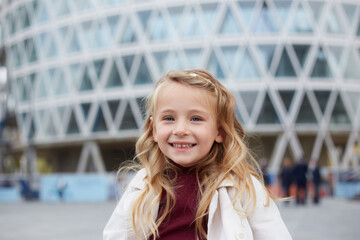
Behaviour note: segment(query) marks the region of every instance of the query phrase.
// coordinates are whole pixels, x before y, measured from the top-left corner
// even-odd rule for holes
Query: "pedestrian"
[[[260,168],[262,172],[263,180],[266,187],[268,187],[270,185],[271,181],[270,182],[270,177],[269,173],[267,169],[268,165],[267,159],[265,158],[261,158],[260,161]]]
[[[280,173],[280,180],[282,188],[283,196],[284,197],[288,198],[291,196],[290,191],[291,186],[293,182],[293,173],[292,162],[290,158],[285,156]],[[290,203],[288,202],[290,201],[285,201],[286,204]]]
[[[315,204],[319,204],[320,200],[320,196],[319,191],[320,193],[320,187],[322,180],[321,178],[320,167],[318,163],[317,159],[313,159],[310,161],[309,168],[311,172],[312,181],[314,189],[313,199],[313,203]]]
[[[293,175],[296,185],[296,202],[298,205],[302,204],[306,204],[307,194],[307,174],[308,168],[307,163],[305,157],[302,157],[295,165],[293,171]]]
[[[234,115],[235,97],[224,86],[209,73],[203,70],[170,71],[157,82],[154,90],[147,102],[148,112],[142,134],[136,144],[136,150],[139,170],[119,202],[104,230],[103,240],[138,239],[206,239],[210,240],[229,239],[292,239],[281,217],[277,207],[265,187],[261,175],[256,171],[261,171],[256,161],[251,155],[244,141],[244,130]]]

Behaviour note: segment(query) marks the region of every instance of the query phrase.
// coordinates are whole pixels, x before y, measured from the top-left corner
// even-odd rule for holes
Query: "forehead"
[[[204,106],[214,109],[216,105],[215,106],[216,101],[215,97],[211,94],[204,88],[197,87],[191,86],[186,84],[173,81],[169,81],[163,84],[159,87],[155,103],[158,107],[159,103],[164,104],[168,102],[165,100],[169,100],[175,97],[179,97],[177,100],[181,102],[190,99],[197,103],[199,103]],[[180,94],[180,96],[176,96]]]

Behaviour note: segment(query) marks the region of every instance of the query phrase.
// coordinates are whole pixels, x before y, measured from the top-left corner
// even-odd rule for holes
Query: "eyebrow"
[[[191,114],[209,115],[211,115],[211,113],[206,111],[204,111],[197,109],[190,109],[188,112]],[[165,109],[163,110],[159,110],[159,114],[166,114],[170,113],[169,114],[177,112],[175,111],[177,110],[169,109]]]

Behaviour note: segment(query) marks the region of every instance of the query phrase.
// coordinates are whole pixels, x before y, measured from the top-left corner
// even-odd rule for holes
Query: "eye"
[[[196,122],[201,121],[202,121],[202,118],[198,117],[192,117],[191,120],[192,121]]]
[[[174,118],[170,116],[165,116],[163,119],[163,120],[168,121],[174,121]]]

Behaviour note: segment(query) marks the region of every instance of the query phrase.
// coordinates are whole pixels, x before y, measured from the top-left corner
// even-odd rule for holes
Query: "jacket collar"
[[[146,183],[144,180],[147,174],[145,169],[144,168],[140,170],[139,171],[135,176],[134,179],[130,182],[129,186],[137,189],[141,189],[145,188],[146,184]],[[230,178],[226,178],[226,179],[222,181],[220,185],[219,184],[218,189],[224,187],[233,187],[234,185],[233,181]]]

